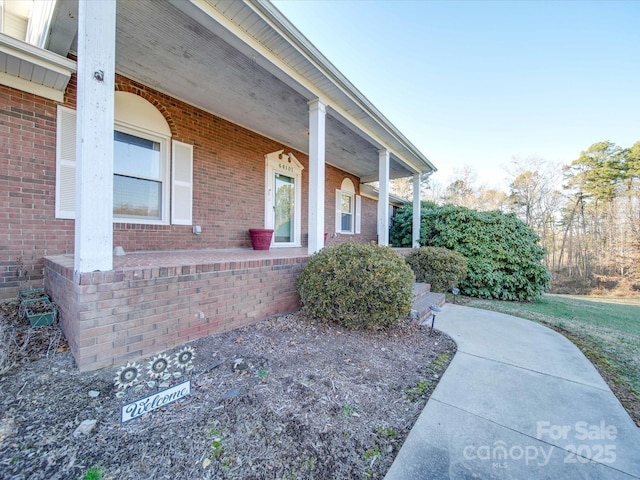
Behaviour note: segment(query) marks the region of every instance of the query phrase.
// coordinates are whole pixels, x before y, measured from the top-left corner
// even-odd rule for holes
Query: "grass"
[[[538,301],[531,303],[508,302],[457,297],[459,304],[496,311],[536,321],[561,332],[576,344],[594,364],[617,394],[622,393],[624,398],[620,401],[630,410],[629,402],[636,402],[636,407],[630,409],[640,412],[640,305],[613,303],[599,297],[582,297],[554,295],[543,295]],[[632,412],[635,421],[639,421]]]
[[[100,480],[102,477],[102,472],[99,466],[94,466],[87,470],[82,478],[82,480]]]

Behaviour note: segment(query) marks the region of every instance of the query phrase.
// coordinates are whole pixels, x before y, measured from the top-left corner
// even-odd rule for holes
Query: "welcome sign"
[[[176,385],[149,396],[130,403],[122,407],[122,424],[139,417],[154,410],[168,405],[182,399],[191,393],[191,380]]]

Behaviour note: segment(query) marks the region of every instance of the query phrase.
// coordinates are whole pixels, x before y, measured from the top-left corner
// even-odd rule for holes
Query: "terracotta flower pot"
[[[269,250],[272,240],[274,229],[249,229],[252,245],[254,250]]]

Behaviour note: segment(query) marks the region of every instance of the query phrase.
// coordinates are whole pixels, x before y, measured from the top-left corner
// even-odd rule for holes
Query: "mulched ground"
[[[134,387],[127,388],[121,399],[114,383],[118,369],[114,368],[88,373],[78,372],[58,327],[30,328],[17,318],[17,304],[0,304],[0,356],[0,417],[0,479],[57,479],[84,478],[90,467],[100,471],[100,479],[333,479],[382,478],[453,355],[456,347],[452,340],[436,331],[431,337],[427,328],[405,323],[385,332],[352,332],[336,326],[311,323],[300,313],[264,320],[244,328],[201,339],[188,345],[195,349],[194,370],[170,381],[174,384],[191,378],[192,394],[185,399],[122,425],[120,416],[122,405],[156,392],[159,387],[147,385],[149,358],[139,364],[140,374]],[[88,433],[74,433],[85,420],[96,420],[95,428]],[[172,363],[168,372],[178,374],[182,371]],[[166,353],[172,361],[180,349]]]

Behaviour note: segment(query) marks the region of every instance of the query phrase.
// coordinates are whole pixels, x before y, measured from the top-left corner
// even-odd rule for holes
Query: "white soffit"
[[[375,144],[376,148],[384,148],[389,150],[393,159],[405,164],[408,169],[414,172],[427,172],[436,170],[429,160],[356,89],[271,3],[265,0],[248,0],[231,2],[227,0],[190,0],[192,4],[218,22],[230,33],[223,38],[241,50],[238,40],[258,53],[270,61],[270,66],[262,66],[310,99],[319,98],[327,102],[335,118],[353,126],[353,130]],[[180,8],[180,3],[175,0],[171,2]]]
[[[72,74],[76,71],[76,62],[46,50],[31,45],[22,41],[0,33],[0,84],[26,91],[59,102],[63,101],[64,93]]]

